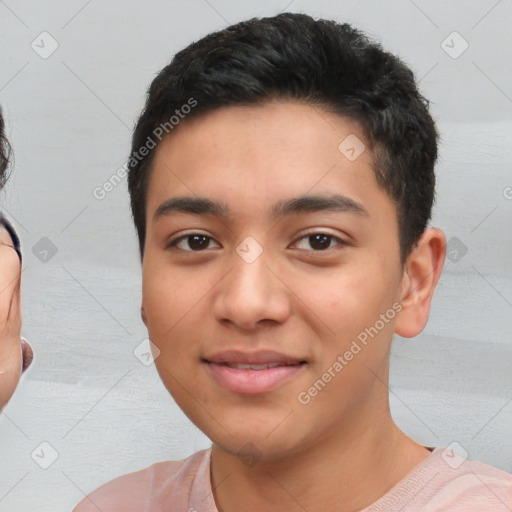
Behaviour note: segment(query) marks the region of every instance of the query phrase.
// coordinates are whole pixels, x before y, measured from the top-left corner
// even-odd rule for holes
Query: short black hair
[[[128,185],[134,222],[138,233],[141,258],[143,257],[146,231],[146,196],[153,157],[164,130],[167,135],[182,117],[195,117],[221,107],[235,105],[256,105],[275,99],[299,101],[356,120],[363,130],[366,145],[372,150],[374,171],[379,184],[396,203],[402,264],[417,243],[430,220],[435,191],[434,167],[437,157],[438,133],[428,109],[428,101],[420,94],[412,71],[396,56],[384,50],[379,43],[370,41],[365,34],[348,24],[313,18],[304,14],[285,13],[272,17],[250,19],[206,36],[177,53],[169,64],[163,68],[150,85],[145,106],[134,130],[131,153],[128,163]]]

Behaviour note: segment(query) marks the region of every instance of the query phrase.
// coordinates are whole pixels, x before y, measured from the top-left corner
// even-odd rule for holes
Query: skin
[[[32,360],[32,350],[26,341],[21,339],[21,316],[20,293],[20,282],[21,266],[19,258],[13,246],[13,242],[6,228],[0,225],[0,410],[5,406],[13,394],[22,373],[30,364]]]
[[[388,395],[389,352],[393,333],[414,337],[424,328],[445,257],[445,236],[438,229],[428,229],[403,266],[400,259],[396,205],[374,179],[371,150],[367,149],[352,163],[337,148],[350,133],[365,141],[358,123],[296,102],[274,101],[261,106],[221,108],[196,119],[185,120],[157,149],[147,195],[147,231],[143,261],[143,286],[142,315],[151,339],[160,351],[155,364],[165,385],[184,412],[213,442],[211,476],[218,511],[258,511],[307,510],[311,512],[330,510],[357,511],[376,501],[431,452],[401,432],[391,419]],[[202,360],[208,354],[227,349],[245,350],[272,349],[308,361],[299,374],[275,390],[258,396],[237,395],[217,385]],[[345,211],[321,211],[302,213],[275,220],[268,210],[277,201],[304,195],[340,193],[363,206],[368,215]],[[374,325],[381,315],[400,302],[402,310],[305,406],[298,401],[298,394],[309,389],[366,328]],[[176,196],[200,196],[226,203],[233,215],[223,220],[210,215],[176,213],[154,218],[155,211],[164,201]],[[246,263],[235,250],[248,235],[255,238],[264,251],[253,263]],[[191,232],[211,237],[205,249],[192,251],[186,239],[171,248],[168,242]],[[311,232],[333,235],[329,248],[317,251],[308,238]],[[256,464],[246,465],[238,453],[248,443],[257,448]]]

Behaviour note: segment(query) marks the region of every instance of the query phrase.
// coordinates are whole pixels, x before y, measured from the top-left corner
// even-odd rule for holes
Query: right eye
[[[203,234],[197,233],[190,233],[192,234],[183,235],[170,241],[166,248],[177,248],[184,251],[189,252],[200,252],[207,248],[210,241],[214,241],[213,238],[207,236]]]

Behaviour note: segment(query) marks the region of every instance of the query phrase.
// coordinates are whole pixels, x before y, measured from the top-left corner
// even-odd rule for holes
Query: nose
[[[245,330],[250,330],[267,321],[282,323],[288,318],[291,312],[290,292],[276,272],[268,266],[263,252],[256,260],[249,263],[237,254],[233,254],[233,267],[220,282],[214,300],[214,316],[220,322],[230,322]]]
[[[33,351],[29,343],[25,338],[21,338],[22,356],[22,370],[23,372],[29,367],[33,360]]]

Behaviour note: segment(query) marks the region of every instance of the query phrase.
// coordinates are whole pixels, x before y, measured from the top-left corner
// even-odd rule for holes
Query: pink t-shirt
[[[463,459],[449,449],[435,448],[431,454],[414,468],[384,496],[361,512],[484,512],[512,512],[512,475],[482,463]],[[198,452],[183,460],[157,463],[143,470],[120,477],[104,485],[92,493],[75,508],[74,512],[166,512],[218,512],[214,501],[210,480],[210,449]]]

